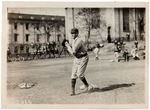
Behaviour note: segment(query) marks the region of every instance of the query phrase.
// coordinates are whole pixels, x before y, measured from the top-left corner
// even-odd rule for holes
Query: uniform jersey
[[[89,58],[87,54],[86,56],[84,56],[80,58],[75,57],[73,63],[72,72],[71,79],[77,79],[79,77],[84,77],[84,73],[86,69],[88,62]],[[68,48],[73,55],[76,54],[82,54],[87,53],[87,51],[84,45],[84,43],[80,37],[75,38],[72,42],[72,49],[70,48],[71,49]]]
[[[72,49],[73,53],[78,54],[88,53],[87,52],[87,51],[81,38],[79,37],[78,37],[74,39],[72,43]]]

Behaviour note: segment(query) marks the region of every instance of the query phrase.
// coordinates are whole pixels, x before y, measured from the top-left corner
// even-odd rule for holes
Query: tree
[[[99,9],[97,8],[83,8],[79,9],[79,12],[77,13],[77,17],[79,17],[83,20],[81,21],[85,21],[85,27],[87,31],[87,43],[88,41],[87,45],[89,48],[89,41],[91,34],[91,29],[95,29],[100,28],[100,18]]]
[[[92,19],[91,18],[91,8],[82,8],[84,9],[80,9],[82,10],[77,14],[85,16],[84,19],[86,23],[86,27],[88,30],[88,40],[90,38],[91,28]]]
[[[56,21],[52,20],[54,21],[43,21],[41,22],[41,26],[45,27],[44,28],[44,31],[47,37],[50,38],[51,36],[51,32],[54,28],[55,34],[55,38],[58,36],[56,34],[59,30],[59,26],[63,26],[66,24],[64,22],[60,21]],[[45,38],[45,40],[46,40],[46,39]]]
[[[43,27],[44,31],[44,33],[41,32],[39,28],[39,30],[41,33],[42,34],[46,35],[45,38],[45,44],[46,42],[46,37],[49,37],[50,39],[51,33],[52,28],[53,30],[54,24],[54,23],[50,21],[46,21],[44,20],[40,22],[38,23],[40,24],[36,24],[35,23],[34,28],[38,29],[39,27]]]
[[[50,31],[51,30],[53,29],[54,25],[54,23],[52,22],[47,22],[44,21],[40,24],[44,27],[45,35],[46,33],[47,37],[50,37],[51,36]]]
[[[33,25],[34,32],[33,32],[35,36],[35,30],[39,31],[40,33],[38,34],[43,35],[44,35],[45,39],[45,44],[46,42],[46,38],[50,38],[51,36],[51,31],[55,28],[56,29],[57,22],[55,21],[54,21],[43,20],[39,21],[31,23],[32,27]],[[35,37],[34,39],[34,43],[36,43]],[[41,30],[41,28],[42,26],[43,30]],[[32,33],[31,31],[30,33]]]

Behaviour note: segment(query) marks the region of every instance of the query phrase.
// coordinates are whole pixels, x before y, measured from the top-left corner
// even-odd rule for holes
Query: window
[[[18,38],[18,34],[15,33],[14,36],[14,41],[17,42]]]
[[[91,21],[91,25],[92,29],[95,29],[100,28],[100,18],[99,9],[98,8],[95,8],[91,9],[91,17],[92,17]]]
[[[57,36],[57,41],[60,42],[60,39],[61,35],[59,33]]]
[[[29,53],[29,47],[26,47],[26,53]]]
[[[29,28],[29,23],[26,23],[26,30],[30,29]]]
[[[49,42],[50,36],[47,36],[47,42]]]
[[[26,34],[26,42],[30,41],[29,40],[29,34]]]
[[[38,43],[40,38],[38,37],[40,37],[38,33],[37,36],[37,41]]]
[[[24,45],[21,45],[20,48],[21,51],[24,50]]]
[[[129,9],[128,8],[124,8],[123,11],[123,31],[125,32],[129,32]]]
[[[37,26],[36,27],[38,31],[39,29],[39,24],[37,24]]]
[[[14,29],[17,30],[17,23],[14,23]]]
[[[59,31],[60,31],[60,26],[58,25],[56,25],[56,30]]]
[[[14,49],[14,53],[17,54],[18,53],[18,49],[17,45]]]

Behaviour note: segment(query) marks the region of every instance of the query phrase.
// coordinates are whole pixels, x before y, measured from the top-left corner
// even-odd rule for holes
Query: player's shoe
[[[84,90],[86,92],[91,92],[96,90],[100,90],[99,89],[97,86],[97,85],[90,84],[87,88],[85,85],[80,86],[80,90]]]
[[[76,93],[71,93],[70,96],[74,96],[75,94]]]
[[[90,92],[94,90],[94,87],[91,85],[90,84],[87,88],[87,92]]]
[[[95,88],[91,85],[88,86],[88,87],[84,85],[82,85],[81,87],[80,85],[80,90],[84,90],[84,92],[90,92]]]
[[[71,96],[74,96],[75,95],[75,91],[71,91],[73,92],[69,95]]]
[[[86,89],[86,86],[85,85],[81,85],[80,88],[80,90],[82,90]]]

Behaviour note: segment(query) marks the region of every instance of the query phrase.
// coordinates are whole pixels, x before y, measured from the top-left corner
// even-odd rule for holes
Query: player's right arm
[[[66,45],[67,49],[71,55],[73,55],[73,51],[69,43],[67,42],[65,42],[65,47]]]

